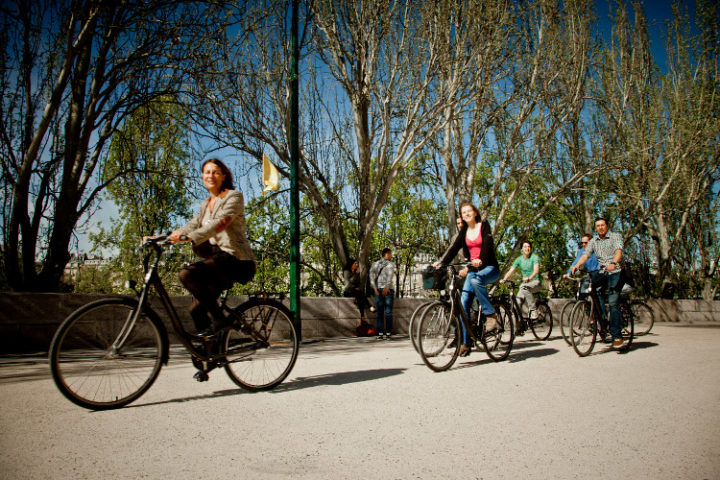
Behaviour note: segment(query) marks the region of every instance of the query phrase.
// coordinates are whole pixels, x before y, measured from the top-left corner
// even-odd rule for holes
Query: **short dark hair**
[[[589,233],[583,233],[581,237],[581,239],[587,237],[591,239],[592,239],[593,235]]]
[[[531,250],[533,246],[531,241],[527,240],[523,240],[521,243],[521,247],[524,246],[525,242],[526,243],[530,246]]]
[[[391,249],[386,247],[386,248],[383,249],[381,253],[381,256],[384,257],[386,253],[391,253]]]
[[[604,221],[606,225],[609,225],[609,223],[605,217],[599,216],[595,218],[594,223],[597,223],[599,221]]]
[[[220,160],[216,158],[209,158],[202,163],[201,170],[201,174],[204,169],[205,165],[212,163],[219,167],[221,171],[225,176],[225,178],[221,186],[221,190],[229,189],[232,190],[234,189],[233,177],[231,172],[227,166]]]

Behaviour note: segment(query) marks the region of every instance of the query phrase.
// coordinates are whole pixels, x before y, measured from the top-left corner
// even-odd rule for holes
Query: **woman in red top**
[[[496,257],[493,237],[489,223],[482,220],[478,209],[470,203],[466,203],[461,206],[460,212],[463,223],[463,227],[441,259],[434,265],[437,267],[450,262],[462,247],[465,258],[469,258],[472,266],[462,270],[459,275],[466,277],[461,298],[464,310],[469,315],[474,297],[478,298],[481,308],[487,319],[486,331],[491,331],[497,329],[497,319],[487,291],[486,285],[498,280],[500,273]],[[471,339],[463,324],[461,324],[463,331],[463,344],[460,351],[460,356],[468,356],[472,343]]]

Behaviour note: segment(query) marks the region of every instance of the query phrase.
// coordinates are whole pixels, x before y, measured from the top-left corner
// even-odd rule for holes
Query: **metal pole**
[[[302,337],[301,324],[300,279],[300,251],[299,198],[298,172],[299,156],[299,140],[298,69],[299,54],[298,37],[298,0],[292,0],[291,48],[292,52],[290,76],[291,101],[290,108],[290,153],[291,157],[290,180],[290,228],[291,232],[290,253],[290,308],[293,314],[299,341]]]

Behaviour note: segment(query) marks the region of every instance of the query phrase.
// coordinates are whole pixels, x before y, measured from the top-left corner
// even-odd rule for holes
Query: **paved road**
[[[165,479],[282,479],[449,479],[585,478],[720,479],[720,329],[665,324],[656,326],[653,334],[636,340],[635,348],[625,356],[609,350],[581,359],[558,338],[539,343],[524,336],[507,362],[494,363],[477,351],[446,373],[434,373],[424,366],[406,338],[380,342],[373,339],[333,340],[304,347],[291,377],[274,391],[254,394],[238,390],[222,372],[213,372],[207,384],[192,381],[193,370],[182,357],[174,358],[148,393],[131,406],[116,411],[92,412],[76,407],[59,394],[49,378],[45,361],[31,358],[2,358],[0,365],[0,478],[13,479]]]

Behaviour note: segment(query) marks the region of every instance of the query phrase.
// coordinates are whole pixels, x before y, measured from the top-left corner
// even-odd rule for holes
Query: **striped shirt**
[[[603,239],[596,235],[596,236],[591,239],[585,249],[585,254],[590,256],[594,253],[599,263],[600,267],[606,267],[613,261],[616,250],[624,250],[624,243],[621,235],[613,232],[608,231]],[[616,269],[611,272],[613,273],[620,272],[620,265],[616,265]]]

